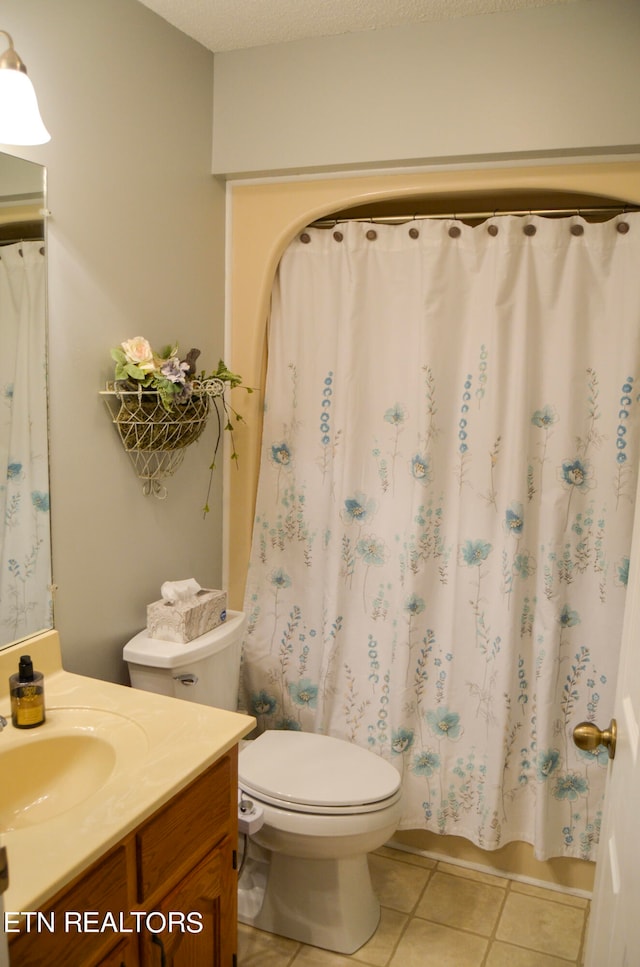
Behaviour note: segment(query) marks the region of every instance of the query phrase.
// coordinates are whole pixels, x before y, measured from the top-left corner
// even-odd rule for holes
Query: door
[[[185,926],[152,933],[146,931],[141,934],[141,967],[231,967],[235,961],[237,930],[237,875],[233,861],[234,845],[230,838],[225,838],[165,899],[155,906],[156,914],[161,914],[167,923],[171,923],[171,918],[189,913],[193,919]],[[150,914],[149,919],[152,923],[162,918]]]
[[[636,967],[640,962],[640,847],[638,843],[638,824],[640,820],[640,765],[639,734],[640,712],[640,486],[637,498],[616,700],[614,713],[618,729],[615,759],[610,761],[589,931],[585,967]],[[608,728],[608,723],[598,722],[600,729]]]
[[[124,940],[109,954],[99,963],[98,967],[139,967],[138,948],[138,942],[136,934],[128,939]]]

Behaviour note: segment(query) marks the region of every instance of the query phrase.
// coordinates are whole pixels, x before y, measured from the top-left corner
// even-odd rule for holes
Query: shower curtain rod
[[[434,213],[408,215],[359,217],[349,218],[320,219],[311,223],[309,227],[322,228],[330,228],[342,223],[354,222],[388,224],[400,224],[418,220],[437,219],[452,219],[456,220],[473,219],[485,219],[502,215],[525,216],[529,215],[556,216],[576,215],[580,216],[597,214],[612,215],[640,211],[640,206],[627,205],[612,207],[571,208],[504,210],[494,210],[479,212]]]
[[[0,248],[16,244],[33,241],[38,242],[44,242],[44,237],[33,237],[19,236],[21,237],[3,239],[5,238],[0,237]]]

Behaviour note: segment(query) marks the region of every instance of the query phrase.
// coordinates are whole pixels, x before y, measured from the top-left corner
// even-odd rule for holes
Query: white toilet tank
[[[237,711],[241,649],[246,617],[243,612],[227,611],[227,618],[221,625],[188,643],[169,642],[149,637],[145,629],[125,644],[123,656],[128,665],[130,680],[133,687],[232,711]]]

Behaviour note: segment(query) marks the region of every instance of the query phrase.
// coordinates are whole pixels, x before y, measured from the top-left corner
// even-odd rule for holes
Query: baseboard
[[[534,887],[591,900],[593,896],[591,892],[519,874],[505,870],[500,870],[494,867],[464,860],[454,857],[449,857],[441,853],[420,849],[391,840],[385,843],[385,847],[394,850],[424,857],[439,862],[445,862],[450,865],[472,870],[484,874],[498,876]]]

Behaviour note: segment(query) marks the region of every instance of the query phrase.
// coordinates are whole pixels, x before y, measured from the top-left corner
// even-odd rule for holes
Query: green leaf
[[[242,384],[242,379],[240,375],[230,372],[222,359],[220,359],[218,365],[218,369],[213,375],[225,382],[228,382],[232,388]]]
[[[147,377],[147,373],[139,367],[133,363],[129,362],[126,365],[126,371],[131,378],[142,381]]]

